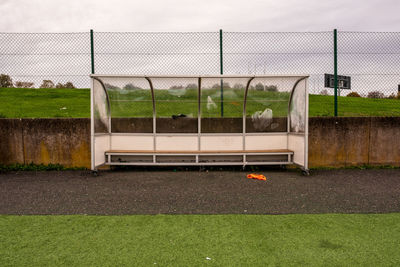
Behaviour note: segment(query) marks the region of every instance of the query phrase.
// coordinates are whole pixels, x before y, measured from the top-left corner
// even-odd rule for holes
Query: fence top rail
[[[287,75],[288,74],[280,75],[225,75],[143,75],[113,74],[91,74],[90,77],[93,78],[149,78],[223,78],[278,78],[307,78],[310,76],[305,74]]]

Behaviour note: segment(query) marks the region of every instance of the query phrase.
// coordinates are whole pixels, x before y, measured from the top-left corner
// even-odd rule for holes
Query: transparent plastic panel
[[[301,81],[297,84],[297,85],[293,92],[291,101],[290,106],[290,132],[299,133],[304,133],[305,131],[306,115],[306,81],[305,79]]]
[[[101,78],[106,88],[110,98],[111,106],[112,128],[112,132],[117,133],[153,133],[153,105],[152,94],[149,82],[144,78],[132,78],[118,77],[114,78],[104,77],[106,78]]]
[[[198,133],[198,78],[150,78],[153,84],[156,108],[156,133]]]
[[[275,78],[256,78],[252,80],[248,90],[246,102],[246,132],[250,133],[257,132],[287,132],[287,121],[288,105],[291,91],[295,83],[298,78],[286,77],[277,77]]]
[[[97,133],[108,133],[109,131],[109,114],[108,101],[106,93],[100,82],[94,79],[93,82],[93,95],[94,127],[94,132]]]
[[[306,74],[310,75],[308,86],[310,94],[313,94],[312,99],[319,103],[318,108],[313,110],[314,116],[332,116],[334,103],[332,95],[334,90],[330,88],[324,88],[324,73],[333,73],[334,66],[333,53],[333,31],[315,32],[223,32],[223,60],[224,74],[265,75],[279,75]],[[395,72],[399,73],[399,68],[394,66],[400,66],[400,33],[382,33],[380,45],[369,38],[365,38],[365,42],[356,42],[350,47],[345,39],[359,39],[364,33],[349,33],[346,37],[344,32],[338,32],[338,67],[341,75],[351,75],[352,90],[367,95],[366,89],[368,85],[373,90],[381,90],[377,87],[385,87],[386,95],[397,94],[397,85],[400,80],[397,74],[397,81],[393,80],[396,76],[385,74]],[[350,102],[358,99],[351,97],[342,97],[339,101],[339,114],[347,116],[366,114],[355,107],[350,107]],[[376,52],[385,53],[386,55],[367,54],[358,52],[366,52],[365,47],[373,47]],[[397,65],[392,65],[393,60],[388,61],[384,60],[380,61],[381,56],[397,58]],[[358,58],[372,58],[369,62],[361,62]],[[387,112],[392,112],[396,109],[390,103]],[[389,44],[392,49],[384,51],[382,48]],[[342,90],[342,96],[349,94],[350,90]],[[391,69],[391,72],[381,72],[384,68]],[[344,67],[344,57],[350,58]],[[365,33],[365,35],[379,35],[374,33]],[[342,108],[341,103],[349,101]],[[399,53],[395,55],[386,53],[390,52]],[[386,73],[381,75],[376,75],[372,73]],[[352,113],[344,113],[350,109]],[[380,66],[374,70],[374,66]],[[348,51],[349,47],[354,48]]]
[[[243,133],[243,105],[245,88],[249,79],[250,78],[202,78],[201,83],[201,133]]]

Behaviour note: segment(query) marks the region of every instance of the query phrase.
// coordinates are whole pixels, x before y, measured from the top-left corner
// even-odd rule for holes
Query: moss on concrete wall
[[[345,117],[341,118],[327,117],[310,118],[309,153],[310,167],[338,167],[362,165],[389,165],[400,166],[400,117]],[[90,119],[0,119],[0,164],[11,164],[15,163],[26,164],[32,163],[37,164],[60,164],[66,167],[90,167]],[[125,120],[120,120],[112,124],[121,129],[131,128],[129,125],[125,126],[120,124]],[[228,118],[224,126],[224,120],[220,120],[219,127],[224,127],[233,124]],[[133,125],[139,124],[136,118]]]

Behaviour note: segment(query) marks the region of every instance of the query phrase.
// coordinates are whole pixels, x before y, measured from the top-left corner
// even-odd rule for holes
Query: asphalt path
[[[238,171],[175,171],[171,170],[133,171],[104,171],[96,178],[86,171],[9,172],[0,173],[0,214],[99,214],[103,215],[126,214],[287,214],[310,213],[381,213],[400,212],[400,169],[379,169],[365,170],[344,169],[340,170],[315,170],[308,176],[302,176],[298,170],[267,170],[260,172],[267,177],[267,181],[250,180],[245,177],[250,172]]]

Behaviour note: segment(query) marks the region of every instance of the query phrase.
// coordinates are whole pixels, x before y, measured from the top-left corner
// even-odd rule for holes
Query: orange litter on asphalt
[[[260,174],[251,173],[253,174],[248,174],[247,177],[249,179],[253,179],[262,180],[266,181],[266,177],[264,175]]]

